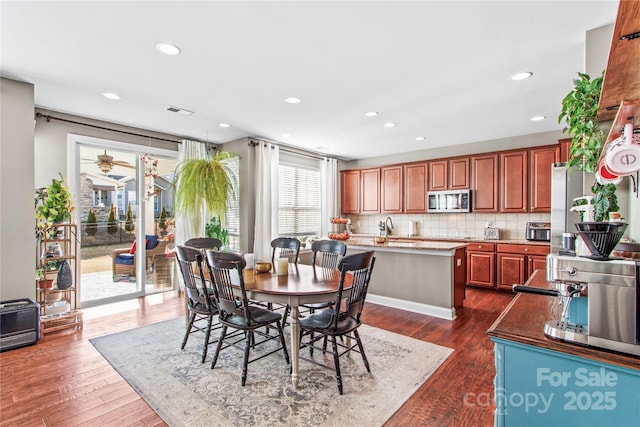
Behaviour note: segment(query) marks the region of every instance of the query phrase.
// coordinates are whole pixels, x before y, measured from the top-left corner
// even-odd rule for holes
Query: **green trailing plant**
[[[213,216],[207,224],[205,228],[205,233],[207,237],[216,238],[222,242],[223,246],[227,245],[228,238],[228,234],[227,230],[223,228],[221,223],[219,217]]]
[[[212,159],[197,159],[185,160],[177,166],[174,178],[174,210],[185,218],[190,218],[193,229],[200,229],[205,219],[215,215],[223,222],[226,214],[228,199],[236,197],[233,192],[234,176],[229,169],[226,161],[234,157],[234,154],[226,152],[217,152]]]
[[[86,227],[86,231],[89,236],[93,236],[98,233],[97,232],[97,219],[94,210],[90,208],[88,213]]]
[[[558,119],[560,124],[564,119],[567,126],[562,130],[569,133],[571,140],[567,167],[574,168],[587,173],[596,173],[603,146],[605,135],[599,124],[597,113],[604,75],[604,71],[600,76],[592,80],[588,74],[578,73],[579,78],[574,80],[574,89],[568,93],[562,102],[562,110]],[[595,181],[591,188],[594,195],[593,203],[594,207],[594,221],[607,221],[609,212],[614,212],[619,209],[615,192],[617,187],[613,184],[601,184]]]
[[[59,179],[53,179],[51,184],[44,188],[36,190],[36,208],[37,214],[42,220],[54,223],[61,223],[70,220],[74,209],[72,196],[61,174]]]
[[[134,230],[135,226],[133,219],[133,213],[131,207],[129,203],[127,210],[125,220],[125,225],[124,227],[127,232],[131,232]]]
[[[118,229],[118,225],[117,225],[115,213],[116,213],[115,206],[111,203],[108,219],[107,230],[108,234],[112,235],[117,233]]]
[[[567,126],[562,130],[571,136],[568,167],[573,167],[586,172],[595,173],[600,156],[604,139],[604,132],[600,129],[597,115],[599,100],[602,88],[604,71],[601,76],[592,80],[588,74],[578,73],[579,78],[574,80],[574,89],[568,93],[562,102],[562,109],[558,119],[560,124],[564,118]]]

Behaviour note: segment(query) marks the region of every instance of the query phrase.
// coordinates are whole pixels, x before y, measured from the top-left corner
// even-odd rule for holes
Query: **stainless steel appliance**
[[[24,298],[4,301],[0,302],[0,351],[8,350],[29,345],[36,343],[40,336],[40,305],[29,299]]]
[[[514,285],[514,291],[554,296],[558,296],[562,305],[562,313],[559,319],[551,320],[545,324],[544,333],[550,337],[579,344],[592,346],[640,356],[640,316],[638,312],[640,299],[640,261],[621,260],[599,261],[587,258],[549,254],[547,258],[547,281],[552,285],[550,289],[533,288],[528,286]]]
[[[525,231],[525,236],[526,240],[535,241],[550,241],[551,235],[551,224],[548,222],[526,222]]]
[[[428,213],[444,213],[467,212],[471,212],[471,190],[447,190],[445,191],[435,191],[427,192],[428,204]]]
[[[579,197],[583,195],[583,173],[576,171],[569,171],[566,167],[566,163],[555,163],[552,168],[551,194],[551,209],[550,222],[551,234],[550,238],[551,246],[551,253],[559,253],[562,248],[562,239],[563,233],[575,233],[576,229],[575,224],[580,221],[580,215],[574,212],[570,212],[574,198]]]

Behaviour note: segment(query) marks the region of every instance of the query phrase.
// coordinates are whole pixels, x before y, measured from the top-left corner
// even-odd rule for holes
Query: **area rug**
[[[170,426],[378,426],[383,424],[431,375],[454,350],[364,325],[359,330],[371,369],[368,373],[359,354],[355,353],[340,359],[345,394],[339,395],[333,372],[300,359],[300,380],[298,389],[292,388],[289,368],[281,353],[266,357],[249,365],[246,387],[241,386],[242,351],[234,348],[223,350],[214,371],[209,368],[215,345],[211,345],[206,363],[200,363],[203,334],[192,334],[184,351],[179,348],[185,329],[184,318],[179,318],[144,327],[90,340],[104,357]],[[313,358],[320,360],[325,356],[316,351]]]

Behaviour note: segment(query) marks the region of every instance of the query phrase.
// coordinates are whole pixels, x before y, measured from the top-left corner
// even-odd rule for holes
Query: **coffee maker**
[[[513,291],[532,293],[559,297],[559,301],[562,307],[560,318],[545,322],[544,333],[549,337],[579,344],[597,347],[640,356],[640,316],[638,312],[640,301],[640,261],[612,259],[605,262],[582,257],[548,254],[546,277],[551,289],[545,289],[516,285]]]

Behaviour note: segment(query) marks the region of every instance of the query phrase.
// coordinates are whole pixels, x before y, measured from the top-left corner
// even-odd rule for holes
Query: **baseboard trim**
[[[454,320],[456,317],[455,308],[446,308],[419,303],[383,296],[371,294],[367,294],[367,301],[373,303],[403,310],[436,317],[448,320]]]

